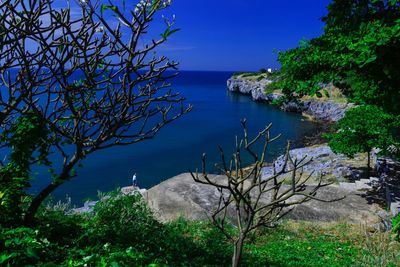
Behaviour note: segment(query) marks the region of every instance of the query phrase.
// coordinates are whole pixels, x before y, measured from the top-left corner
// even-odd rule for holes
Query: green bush
[[[124,196],[116,193],[112,193],[107,195],[96,205],[92,214],[71,214],[64,209],[42,208],[37,216],[39,223],[35,229],[27,228],[1,229],[0,242],[0,266],[23,266],[27,265],[34,266],[181,266],[192,266],[229,265],[231,256],[231,248],[224,236],[209,223],[197,222],[192,222],[182,219],[166,224],[158,222],[143,201],[139,194]]]
[[[42,259],[46,259],[48,250],[50,248],[50,244],[48,240],[40,236],[39,231],[28,228],[17,228],[13,229],[1,228],[0,231],[0,266],[21,266],[34,265],[38,263]]]
[[[270,103],[273,105],[279,107],[283,105],[283,104],[288,102],[290,101],[289,98],[285,95],[280,97],[276,99],[275,99]]]
[[[232,247],[224,235],[209,222],[189,221],[183,218],[164,224],[158,222],[143,201],[140,195],[124,196],[113,193],[106,196],[96,205],[93,214],[72,214],[63,208],[42,208],[38,215],[39,224],[35,229],[25,228],[0,228],[0,266],[170,266],[230,266]],[[336,226],[331,230],[305,224],[284,223],[276,229],[267,229],[253,233],[249,238],[249,243],[245,248],[243,258],[243,266],[363,266],[362,255],[368,255],[375,259],[383,256],[376,256],[377,252],[371,252],[362,245],[364,236],[354,236],[350,226]],[[390,251],[397,251],[398,246],[385,243],[385,249],[390,247]],[[373,247],[381,246],[380,241],[371,238],[370,242]],[[230,231],[236,231],[235,227],[231,226]]]
[[[392,231],[398,241],[400,238],[400,213],[398,214],[394,217],[392,219]]]

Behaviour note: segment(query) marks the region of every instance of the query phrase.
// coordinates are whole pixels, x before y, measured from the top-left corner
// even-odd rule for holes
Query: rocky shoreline
[[[315,120],[324,121],[330,121],[334,122],[340,120],[348,109],[355,105],[351,103],[337,103],[333,101],[301,100],[303,101],[285,103],[280,107],[283,111],[300,113]],[[283,93],[266,93],[266,89],[272,81],[265,78],[258,80],[251,80],[239,77],[233,77],[227,80],[227,84],[228,90],[232,92],[250,95],[254,101],[266,102],[269,103],[282,97]]]
[[[314,173],[315,179],[311,179],[306,186],[311,187],[316,185],[321,174],[326,181],[335,183],[320,190],[317,195],[330,199],[338,198],[345,196],[343,200],[331,203],[312,201],[298,205],[286,218],[298,221],[308,221],[318,223],[334,223],[364,224],[375,229],[383,229],[387,227],[389,215],[381,205],[371,197],[374,188],[365,183],[361,183],[366,164],[367,154],[357,154],[352,160],[343,155],[334,154],[327,145],[323,144],[315,146],[290,150],[292,158],[302,158],[306,155],[311,161],[304,169],[304,173]],[[143,197],[158,219],[165,222],[174,220],[182,216],[194,220],[205,220],[218,201],[218,192],[214,187],[197,183],[192,178],[189,173],[184,173],[171,178],[144,192]],[[266,166],[262,175],[269,178],[272,174],[272,167]],[[283,161],[282,157],[278,157],[275,161],[276,167]],[[220,175],[215,175],[215,179],[226,179]]]
[[[357,224],[362,223],[374,228],[384,229],[386,225],[381,222],[387,221],[388,214],[380,204],[371,197],[372,188],[365,183],[361,183],[366,164],[366,154],[358,154],[351,159],[343,155],[333,153],[326,144],[294,149],[289,152],[293,158],[302,158],[307,155],[311,163],[304,167],[304,173],[314,173],[315,179],[311,179],[307,186],[315,186],[321,174],[325,180],[334,184],[324,188],[317,194],[332,199],[345,196],[344,200],[332,203],[327,203],[312,201],[299,205],[289,214],[288,219],[322,223],[331,222]],[[182,217],[195,220],[206,220],[208,215],[218,202],[218,192],[214,187],[200,184],[195,182],[189,173],[183,173],[167,180],[147,190],[131,187],[122,188],[121,194],[131,194],[138,192],[142,195],[144,200],[160,221],[167,222]],[[74,212],[90,212],[96,202],[87,202],[84,207],[74,210]],[[272,166],[266,166],[263,171],[263,176],[268,177],[273,173]],[[282,156],[275,159],[275,165],[279,167],[283,160]],[[224,176],[215,175],[217,179],[224,179]],[[372,160],[376,161],[375,155]]]

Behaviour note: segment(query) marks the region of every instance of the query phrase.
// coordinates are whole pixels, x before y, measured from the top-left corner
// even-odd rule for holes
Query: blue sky
[[[180,63],[180,70],[251,71],[271,67],[279,67],[274,51],[281,51],[291,48],[296,47],[301,39],[308,39],[318,36],[322,33],[324,25],[319,19],[328,13],[326,8],[331,0],[180,0],[172,0],[172,6],[165,10],[160,11],[159,16],[154,22],[150,31],[152,36],[158,36],[166,28],[160,16],[165,15],[169,17],[176,14],[176,21],[175,26],[182,29],[170,37],[167,43],[158,49],[160,53]],[[125,0],[127,9],[132,11],[139,0]],[[65,7],[67,2],[56,0],[56,6]],[[115,19],[110,16],[111,12],[106,12],[105,16],[111,20]],[[149,41],[150,35],[142,39],[143,43]],[[123,0],[114,0],[111,2],[121,4]],[[71,1],[73,12],[77,6]]]
[[[327,13],[326,8],[330,1],[326,0],[201,0],[197,1],[191,0],[172,0],[172,7],[162,13],[176,14],[176,26],[182,29],[169,39],[167,44],[161,51],[166,55],[180,62],[180,70],[202,70],[251,71],[270,66],[275,67],[279,66],[273,53],[275,49],[280,51],[295,47],[302,38],[309,39],[322,34],[324,24],[319,19]]]

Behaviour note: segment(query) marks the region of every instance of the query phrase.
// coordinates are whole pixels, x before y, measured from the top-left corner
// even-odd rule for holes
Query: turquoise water
[[[130,185],[133,173],[137,173],[139,185],[144,188],[148,188],[176,175],[201,166],[201,156],[203,152],[207,153],[210,167],[220,158],[216,146],[220,145],[228,151],[233,150],[235,135],[242,135],[242,130],[240,122],[241,118],[247,118],[250,134],[254,135],[269,123],[273,123],[272,134],[282,133],[280,140],[271,147],[270,159],[282,152],[288,139],[292,140],[299,145],[303,136],[314,129],[312,122],[304,121],[300,115],[282,112],[278,109],[269,105],[252,102],[251,97],[227,92],[226,81],[232,74],[227,72],[182,72],[173,82],[173,88],[187,98],[187,103],[193,104],[193,111],[184,117],[162,129],[154,139],[129,146],[113,148],[96,153],[88,157],[83,163],[83,167],[77,169],[78,176],[61,187],[53,194],[55,199],[65,199],[66,195],[70,196],[75,204],[84,199],[96,197],[98,190],[104,192],[112,190],[117,187]],[[48,180],[42,179],[44,174],[39,171],[36,175],[41,178],[36,180],[33,185],[35,191],[44,186]],[[212,166],[209,171],[213,171]]]

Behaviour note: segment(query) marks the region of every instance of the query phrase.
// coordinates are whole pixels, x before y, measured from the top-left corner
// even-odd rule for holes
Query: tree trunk
[[[25,214],[24,219],[24,224],[27,226],[33,226],[34,224],[35,216],[40,206],[44,200],[70,177],[69,174],[70,172],[73,168],[75,164],[80,160],[78,158],[75,154],[74,156],[66,166],[64,166],[62,173],[51,183],[38,194],[32,201]]]
[[[54,183],[54,182],[50,184],[44,189],[34,198],[30,204],[30,205],[25,214],[24,219],[24,224],[27,226],[33,226],[34,222],[35,216],[41,204],[52,192],[59,187],[62,183]]]
[[[245,235],[241,233],[240,232],[239,238],[235,244],[234,249],[234,253],[232,259],[232,267],[237,267],[239,266],[242,255],[243,247],[245,239]]]
[[[370,164],[371,166],[370,161],[370,156],[371,152],[369,150],[367,153],[367,179],[371,178],[370,177]]]

